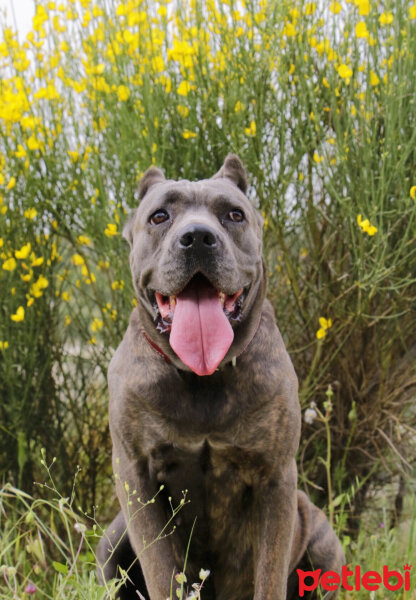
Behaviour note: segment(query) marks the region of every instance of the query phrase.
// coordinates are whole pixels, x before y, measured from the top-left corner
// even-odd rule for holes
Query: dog
[[[130,265],[138,304],[132,313],[128,329],[109,366],[108,377],[110,395],[109,414],[116,488],[121,510],[101,540],[97,552],[103,579],[108,580],[120,574],[119,568],[128,571],[128,581],[119,592],[122,599],[144,597],[153,600],[166,600],[170,595],[173,575],[186,568],[187,586],[196,581],[201,568],[211,571],[201,591],[203,600],[284,600],[298,597],[297,568],[340,572],[345,560],[340,543],[324,514],[297,487],[296,457],[301,425],[297,378],[275,321],[272,306],[266,298],[266,270],[262,255],[262,217],[247,196],[247,175],[238,156],[230,154],[214,177],[196,182],[167,180],[161,170],[154,166],[146,171],[139,186],[140,204],[122,231],[131,248]],[[172,505],[181,507],[172,515]]]

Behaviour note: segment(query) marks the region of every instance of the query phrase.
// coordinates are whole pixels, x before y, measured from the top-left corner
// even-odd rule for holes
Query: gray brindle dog
[[[211,570],[202,592],[202,600],[282,600],[299,597],[296,568],[340,571],[345,559],[340,544],[323,513],[297,487],[296,456],[301,426],[297,379],[277,326],[271,305],[266,298],[266,271],[262,257],[262,218],[246,195],[247,183],[244,167],[237,156],[229,154],[219,172],[210,179],[195,182],[166,180],[159,168],[151,167],[144,175],[139,188],[140,203],[123,232],[131,247],[130,264],[138,304],[131,316],[129,327],[111,362],[108,374],[110,393],[110,424],[117,495],[122,509],[102,539],[97,552],[105,580],[118,576],[118,567],[128,570],[130,581],[120,592],[121,599],[138,598],[137,590],[151,600],[166,600],[170,595],[172,575],[183,570],[187,546],[190,539],[186,573],[188,583],[197,582],[200,568]],[[185,489],[187,501],[175,518],[176,527],[172,535],[160,536],[172,514],[171,506],[179,503]],[[157,494],[155,501],[139,511],[137,497],[146,502]]]

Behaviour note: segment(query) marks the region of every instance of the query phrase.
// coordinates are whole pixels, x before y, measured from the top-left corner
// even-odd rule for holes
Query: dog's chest
[[[271,400],[272,394],[254,383],[255,377],[246,382],[242,377],[226,379],[223,373],[212,378],[209,386],[197,377],[185,380],[175,401],[171,397],[171,405],[161,414],[146,412],[142,414],[141,431],[141,453],[147,457],[150,475],[156,485],[164,483],[173,497],[180,498],[183,491],[188,489],[191,502],[204,517],[221,521],[228,514],[232,502],[235,514],[248,508],[253,488],[258,489],[268,481],[275,468],[276,423],[279,419],[280,408]]]
[[[177,506],[183,497],[186,501],[175,518],[176,529],[172,542],[178,564],[182,564],[185,557],[185,550],[193,528],[189,559],[189,569],[197,575],[201,567],[212,570],[216,588],[225,591],[230,584],[230,589],[224,597],[233,599],[237,582],[242,586],[238,598],[244,598],[243,591],[249,589],[249,580],[245,581],[245,575],[252,573],[253,526],[256,507],[256,495],[259,491],[262,469],[255,456],[244,451],[207,438],[201,441],[177,446],[164,444],[153,450],[149,467],[156,486],[165,485],[160,498],[164,504],[167,518],[171,512],[171,505]]]
[[[238,496],[247,488],[260,485],[268,470],[267,462],[260,453],[239,447],[235,447],[223,441],[209,437],[184,441],[179,444],[162,442],[153,446],[150,452],[149,461],[149,474],[154,481],[168,486],[171,490],[182,492],[181,486],[184,485],[184,490],[197,486],[206,491],[206,495],[215,496],[215,491],[217,487],[230,498]]]

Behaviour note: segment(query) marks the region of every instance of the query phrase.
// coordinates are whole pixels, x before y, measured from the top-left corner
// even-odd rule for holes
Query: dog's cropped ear
[[[152,186],[157,183],[165,181],[165,177],[163,172],[158,168],[153,166],[147,169],[142,178],[139,185],[139,199],[141,200]]]
[[[228,154],[221,169],[212,177],[213,179],[220,178],[225,178],[229,179],[244,193],[246,193],[248,185],[247,174],[244,166],[240,159],[237,155],[233,154]]]

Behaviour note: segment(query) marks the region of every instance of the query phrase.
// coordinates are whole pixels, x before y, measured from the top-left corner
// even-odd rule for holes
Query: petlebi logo
[[[299,596],[303,597],[305,593],[317,589],[319,584],[325,591],[335,591],[341,588],[348,591],[360,591],[362,588],[368,591],[376,591],[382,586],[389,591],[397,591],[403,589],[406,591],[410,591],[410,571],[412,566],[407,563],[403,567],[403,572],[396,570],[391,570],[388,565],[384,565],[381,574],[380,572],[371,570],[362,572],[361,568],[358,564],[354,568],[343,565],[341,574],[334,571],[328,571],[324,572],[320,569],[312,571],[304,571],[301,569],[297,569],[297,573],[299,578]]]

